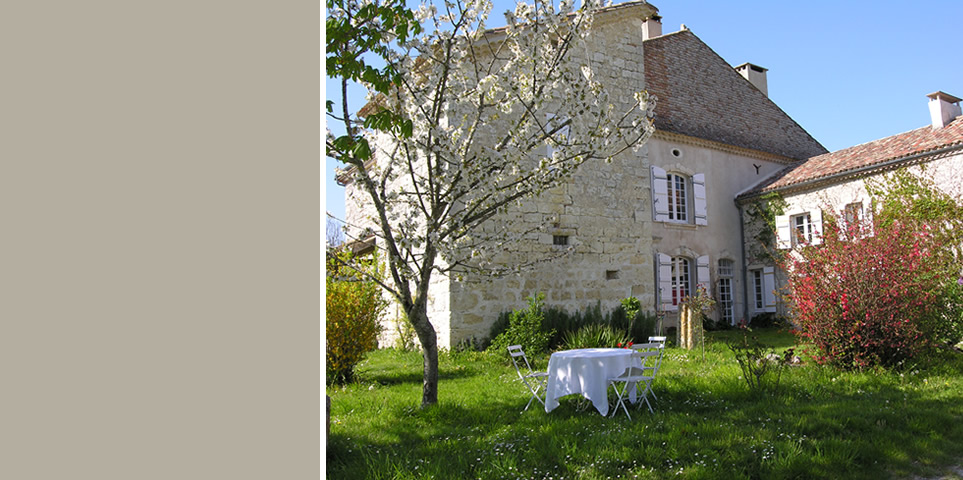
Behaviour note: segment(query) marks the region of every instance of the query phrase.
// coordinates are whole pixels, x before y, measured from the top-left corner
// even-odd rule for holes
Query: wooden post
[[[691,313],[689,308],[685,305],[681,305],[679,310],[680,314],[680,341],[679,343],[682,348],[689,349],[691,348]]]

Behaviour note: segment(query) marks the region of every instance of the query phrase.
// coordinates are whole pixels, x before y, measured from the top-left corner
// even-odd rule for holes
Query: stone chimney
[[[930,98],[929,107],[933,130],[943,128],[963,113],[959,103],[961,99],[941,91],[926,95]]]
[[[644,21],[642,29],[643,29],[643,40],[646,40],[657,37],[662,35],[662,30],[661,17],[654,15]]]
[[[745,63],[736,67],[735,66],[736,71],[749,81],[755,87],[768,97],[767,76],[767,69],[750,63]]]

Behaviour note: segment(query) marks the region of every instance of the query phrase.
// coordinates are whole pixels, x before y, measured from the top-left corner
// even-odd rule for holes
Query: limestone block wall
[[[613,308],[626,296],[636,296],[646,304],[654,302],[648,196],[648,163],[644,149],[638,152],[626,152],[608,164],[600,162],[584,165],[569,182],[546,193],[537,199],[528,200],[505,214],[522,220],[517,229],[527,230],[540,223],[546,226],[541,232],[531,234],[504,254],[502,261],[523,262],[537,258],[564,257],[541,263],[533,269],[516,276],[493,279],[483,275],[469,275],[459,279],[434,275],[428,313],[438,333],[439,347],[451,347],[461,340],[486,338],[499,313],[525,307],[527,297],[540,293],[546,293],[546,303],[574,311],[602,302],[603,308]],[[596,79],[607,86],[610,101],[623,111],[635,101],[634,94],[644,88],[642,21],[653,9],[644,4],[597,16],[594,23],[589,48],[571,54],[593,67]],[[351,184],[346,187],[346,214],[350,232],[356,234],[366,226],[375,225],[367,218],[372,213],[359,186]],[[394,321],[398,316],[395,307],[386,316],[382,344],[389,344],[397,336]],[[391,143],[379,139],[375,142],[377,154],[390,154]],[[560,247],[553,245],[555,235],[568,235],[569,245]]]
[[[559,257],[516,275],[498,278],[471,276],[451,283],[449,345],[468,338],[484,339],[500,313],[525,308],[528,297],[543,293],[547,305],[561,307],[573,312],[601,303],[604,310],[616,307],[622,298],[636,295],[644,304],[653,303],[653,287],[650,222],[648,200],[648,159],[644,148],[637,152],[626,152],[609,163],[595,162],[583,165],[568,183],[546,192],[538,198],[530,199],[493,221],[503,221],[509,216],[522,220],[517,228],[522,231],[544,223],[543,231],[528,235],[501,258],[507,262],[523,262],[538,258]],[[622,14],[596,17],[588,52],[574,52],[593,67],[596,79],[606,85],[613,103],[624,111],[634,102],[634,93],[644,88],[642,37],[642,17]],[[569,237],[567,246],[552,245],[556,235]]]

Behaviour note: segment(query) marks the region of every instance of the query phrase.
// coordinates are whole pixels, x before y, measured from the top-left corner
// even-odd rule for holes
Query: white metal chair
[[[646,372],[648,374],[654,378],[657,377],[663,356],[665,347],[664,343],[665,337],[650,337],[650,342],[649,343],[633,345],[632,348],[640,351],[654,351],[658,352],[657,357],[653,359],[651,364],[646,364],[643,368]],[[651,388],[651,382],[647,385],[648,393],[651,393],[654,399],[659,400]],[[662,339],[661,343],[658,339]]]
[[[613,418],[617,413],[620,405],[630,421],[631,417],[625,404],[625,400],[631,388],[636,388],[640,385],[646,385],[642,390],[641,397],[636,403],[645,402],[651,413],[655,413],[647,398],[647,392],[651,391],[650,385],[654,377],[646,373],[646,363],[659,355],[659,351],[655,350],[649,350],[647,351],[635,351],[632,355],[639,358],[641,362],[641,366],[632,366],[627,368],[621,375],[607,379],[617,394],[617,398],[616,403],[612,413]],[[622,387],[620,391],[619,387],[620,383]]]
[[[533,400],[537,400],[545,406],[545,402],[538,393],[542,390],[546,388],[548,373],[533,370],[521,346],[519,345],[512,345],[507,348],[519,377],[529,390],[532,396],[524,410],[527,410]],[[528,373],[523,373],[519,359],[523,361]]]

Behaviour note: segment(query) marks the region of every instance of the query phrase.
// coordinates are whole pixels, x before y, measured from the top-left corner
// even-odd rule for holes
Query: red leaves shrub
[[[829,212],[824,218],[823,245],[801,247],[786,255],[782,268],[787,272],[794,320],[801,334],[819,349],[816,361],[847,369],[859,369],[875,366],[894,366],[941,342],[958,337],[960,333],[960,305],[952,297],[956,294],[959,265],[955,265],[951,249],[945,248],[934,223],[907,218],[851,225]]]

